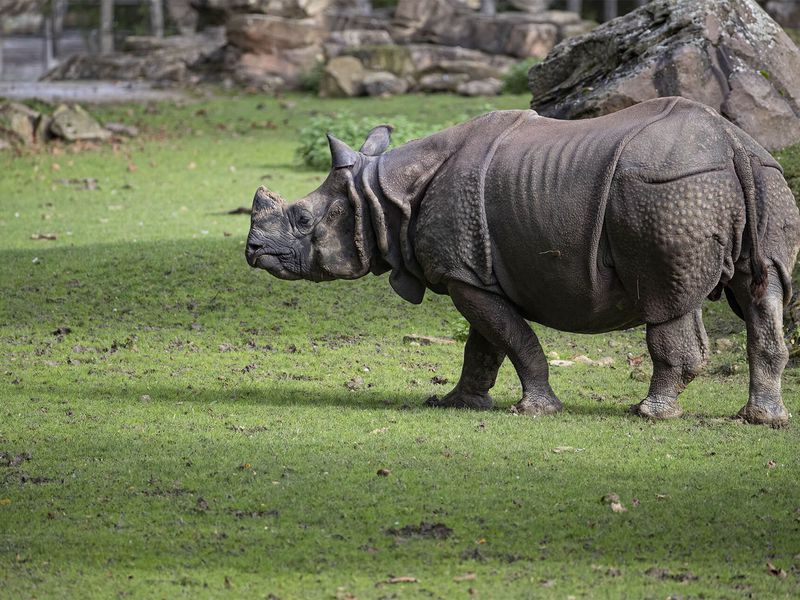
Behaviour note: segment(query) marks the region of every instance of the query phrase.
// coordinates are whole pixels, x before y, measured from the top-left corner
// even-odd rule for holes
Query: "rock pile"
[[[124,51],[108,55],[80,54],[72,56],[49,72],[43,79],[52,81],[57,80],[140,80],[190,83],[202,80],[207,63],[214,61],[218,57],[225,42],[225,33],[223,28],[207,28],[202,33],[180,35],[161,38],[145,36],[131,36],[125,39]]]
[[[485,17],[476,11],[480,3],[473,0],[399,0],[395,10],[365,11],[362,0],[191,0],[201,24],[218,25],[213,34],[182,36],[160,40],[153,38],[131,38],[126,44],[127,53],[101,57],[77,56],[47,75],[51,79],[141,79],[187,82],[219,76],[250,87],[269,90],[301,87],[314,70],[321,71],[320,91],[324,96],[381,95],[403,93],[409,90],[432,91],[457,91],[467,94],[498,93],[504,73],[518,58],[544,57],[557,42],[591,27],[574,13],[543,10],[549,0],[516,0],[512,4],[520,10]]]
[[[543,115],[561,118],[583,118],[609,113],[651,98],[678,95],[702,102],[714,108],[749,133],[768,149],[778,149],[800,141],[800,52],[781,28],[752,0],[656,0],[627,15],[606,23],[589,33],[563,42],[529,72],[529,86],[533,96],[531,106]]]
[[[86,141],[106,141],[114,135],[132,137],[138,134],[136,128],[116,123],[108,123],[103,127],[84,109],[78,105],[58,105],[50,115],[35,110],[22,103],[11,102],[0,105],[0,149],[6,149],[16,146],[30,146],[47,142],[53,139],[61,139],[69,142]]]

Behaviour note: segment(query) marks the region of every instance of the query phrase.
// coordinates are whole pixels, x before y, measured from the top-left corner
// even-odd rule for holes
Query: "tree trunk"
[[[582,11],[582,0],[567,0],[567,10],[573,12],[580,14]]]
[[[51,14],[45,13],[42,20],[42,53],[41,58],[43,71],[46,73],[51,69],[54,63],[53,52],[53,20]]]
[[[605,0],[604,5],[604,21],[610,21],[618,16],[618,0]]]
[[[150,0],[150,10],[151,30],[151,34],[156,37],[160,38],[164,38],[164,16],[162,0]]]
[[[52,4],[53,16],[53,55],[57,61],[61,53],[60,43],[63,32],[63,26],[64,20],[67,10],[67,0],[53,0]]]
[[[494,16],[496,13],[496,0],[481,0],[480,10],[480,14],[487,16]]]
[[[113,24],[114,0],[101,0],[101,12],[100,35],[100,54],[108,54],[112,53],[114,48],[113,33]]]

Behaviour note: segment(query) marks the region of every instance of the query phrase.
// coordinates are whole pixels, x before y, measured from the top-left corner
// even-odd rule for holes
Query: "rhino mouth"
[[[247,256],[247,261],[252,267],[262,269],[277,277],[282,279],[293,280],[301,279],[303,277],[293,269],[287,266],[292,264],[291,260],[287,261],[283,260],[292,257],[292,253],[272,253],[262,248]]]

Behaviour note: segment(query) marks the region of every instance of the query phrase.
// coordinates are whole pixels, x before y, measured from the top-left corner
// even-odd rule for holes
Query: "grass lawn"
[[[0,157],[0,598],[555,598],[797,598],[800,594],[800,434],[797,425],[779,431],[729,420],[745,402],[747,390],[744,327],[723,304],[709,304],[705,319],[715,352],[708,370],[683,393],[684,418],[655,424],[625,415],[627,406],[645,396],[650,368],[642,329],[597,336],[573,335],[537,327],[546,350],[561,357],[613,358],[610,368],[582,364],[552,369],[552,384],[567,408],[560,416],[537,419],[512,416],[506,409],[519,398],[518,382],[509,364],[503,367],[494,393],[498,409],[483,413],[425,408],[427,396],[446,393],[459,376],[463,344],[420,346],[402,342],[406,333],[451,336],[463,326],[449,299],[429,294],[421,306],[411,306],[392,293],[386,277],[322,284],[280,281],[246,266],[243,255],[249,217],[225,212],[248,203],[262,182],[289,198],[298,198],[319,184],[325,174],[301,168],[294,157],[299,128],[313,113],[345,110],[383,122],[397,115],[437,124],[482,111],[486,102],[445,96],[343,101],[247,96],[206,100],[187,105],[121,106],[95,109],[100,118],[141,125],[144,135],[130,142],[87,149],[60,145],[18,157]],[[800,368],[784,373],[784,398],[791,412],[800,413]],[[528,96],[503,96],[492,101],[497,108],[525,107]],[[783,153],[800,171],[799,151]],[[31,239],[38,234],[55,234],[56,240]]]

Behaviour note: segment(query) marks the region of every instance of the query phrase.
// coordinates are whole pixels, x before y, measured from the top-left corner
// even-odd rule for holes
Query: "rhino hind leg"
[[[452,408],[464,408],[480,410],[486,410],[492,408],[493,400],[488,392],[495,384],[497,373],[505,357],[505,353],[490,342],[474,327],[471,327],[464,351],[464,360],[461,376],[455,388],[442,399],[435,397],[429,398],[426,403],[430,406]]]
[[[548,382],[549,371],[548,363],[537,338],[529,325],[509,301],[503,297],[460,282],[451,282],[448,286],[448,291],[456,307],[478,333],[502,354],[507,355],[512,362],[522,385],[523,397],[514,407],[514,413],[536,416],[560,412],[563,408]],[[465,370],[469,366],[465,360]]]
[[[788,353],[783,336],[783,306],[784,292],[780,277],[774,267],[770,267],[768,273],[768,284],[765,296],[758,302],[753,300],[749,287],[749,274],[738,273],[731,283],[738,302],[742,306],[745,317],[747,336],[747,351],[750,377],[748,403],[738,412],[737,417],[754,424],[765,424],[775,427],[783,427],[788,423],[789,413],[782,400],[781,393],[781,376],[788,359]]]
[[[653,364],[653,372],[647,397],[638,404],[631,407],[631,412],[647,418],[659,419],[674,418],[682,415],[683,411],[678,401],[678,396],[702,369],[708,359],[708,340],[702,320],[700,308],[690,313],[663,323],[647,325],[647,345]]]

